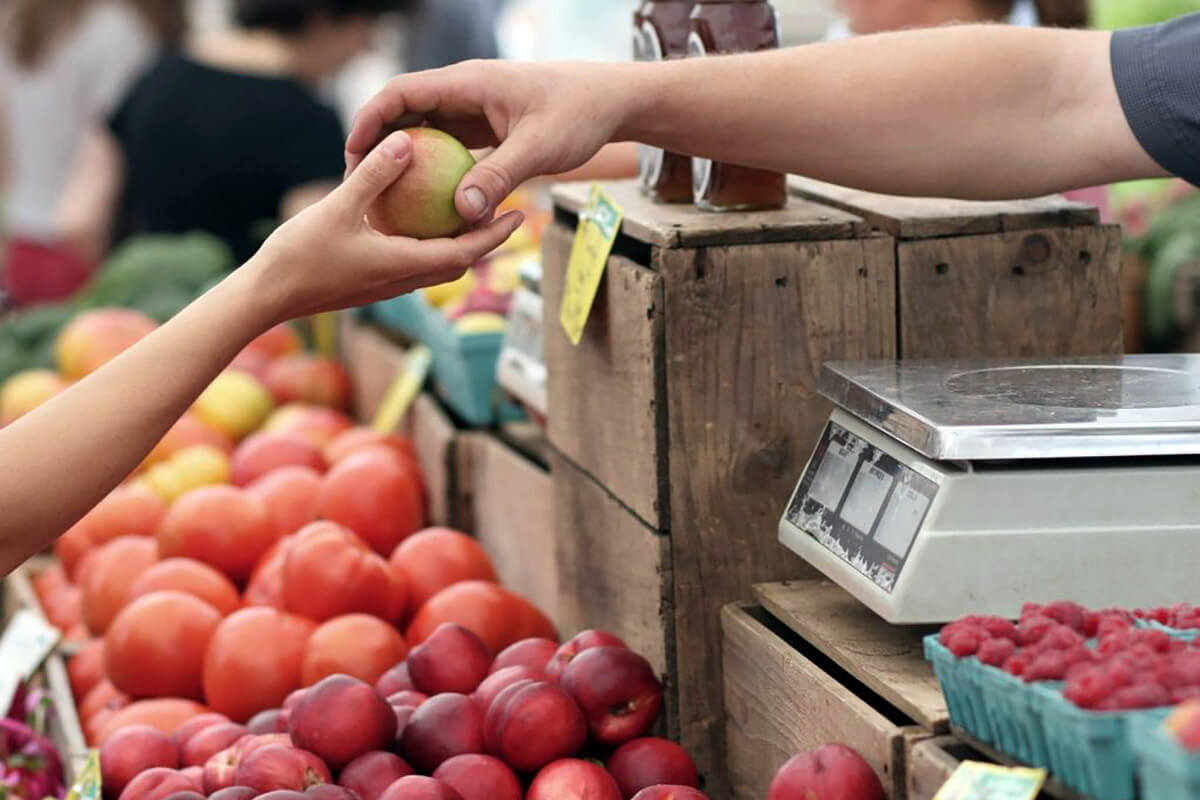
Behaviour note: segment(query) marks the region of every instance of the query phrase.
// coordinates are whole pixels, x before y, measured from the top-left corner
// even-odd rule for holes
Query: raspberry
[[[1111,685],[1115,687],[1122,687],[1131,684],[1138,673],[1132,666],[1120,659],[1116,659],[1103,664],[1100,668],[1103,672]]]
[[[948,646],[949,639],[957,632],[969,628],[974,627],[975,623],[968,621],[970,620],[965,618],[950,623],[944,626],[939,633],[939,642],[944,646]]]
[[[992,638],[982,643],[978,650],[978,657],[981,662],[989,665],[998,667],[1004,664],[1016,651],[1016,646],[1013,640],[1006,638]]]
[[[1043,616],[1031,616],[1022,618],[1018,626],[1018,643],[1023,646],[1035,644],[1057,624],[1054,620]]]
[[[1099,621],[1095,631],[1088,635],[1100,638],[1116,633],[1121,633],[1133,629],[1133,622],[1127,618],[1119,617],[1103,617]]]
[[[1046,606],[1041,610],[1041,614],[1070,627],[1077,632],[1082,632],[1084,628],[1084,616],[1086,609],[1076,603],[1068,601],[1057,601]]]
[[[1085,641],[1080,633],[1066,624],[1056,624],[1040,638],[1037,644],[1038,650],[1060,650],[1067,651],[1083,645]]]
[[[1168,692],[1171,704],[1179,704],[1200,697],[1200,686],[1183,686],[1169,689]]]
[[[1074,704],[1082,708],[1094,708],[1107,698],[1117,688],[1102,668],[1090,667],[1069,678],[1066,686],[1063,691],[1064,696]]]
[[[1170,618],[1170,610],[1166,608],[1156,608],[1151,613],[1151,619],[1165,625],[1169,624]]]
[[[1152,629],[1138,629],[1130,632],[1128,638],[1128,646],[1145,645],[1160,653],[1168,652],[1171,647],[1172,638],[1166,632]]]
[[[998,617],[987,617],[982,619],[979,623],[989,634],[992,638],[1001,638],[1010,640],[1015,643],[1018,637],[1016,626],[1009,620]]]
[[[965,626],[951,634],[945,646],[958,658],[964,658],[975,654],[983,642],[987,640],[987,632],[976,626]]]
[[[1098,655],[1082,642],[1064,651],[1068,666],[1079,664],[1088,664],[1095,663],[1098,659]]]
[[[1028,617],[1031,617],[1041,615],[1042,604],[1027,602],[1022,605],[1020,613],[1020,619],[1023,620]]]
[[[1051,680],[1062,680],[1065,676],[1068,665],[1065,652],[1055,650],[1047,650],[1038,654],[1025,670],[1022,677],[1027,682],[1033,682]]]
[[[1165,663],[1167,669],[1163,670],[1164,676],[1163,684],[1169,687],[1182,687],[1187,686],[1200,687],[1200,652],[1192,649],[1170,654]]]
[[[1024,672],[1027,668],[1031,657],[1025,652],[1018,650],[1015,654],[1008,659],[1003,665],[1003,669],[1007,672],[1017,677],[1022,677]]]
[[[1128,710],[1152,708],[1170,704],[1170,695],[1165,688],[1152,684],[1144,684],[1140,683],[1118,689],[1113,692],[1095,707],[1099,710]]]
[[[1088,638],[1102,636],[1104,631],[1109,631],[1130,628],[1133,623],[1133,618],[1130,613],[1120,609],[1109,608],[1094,612],[1086,612],[1085,617],[1084,633]]]

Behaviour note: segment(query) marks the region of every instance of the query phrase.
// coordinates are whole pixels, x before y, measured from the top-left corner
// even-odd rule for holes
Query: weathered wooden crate
[[[628,182],[605,186],[627,212],[580,346],[572,346],[557,321],[577,213],[587,201],[588,186],[567,184],[556,191],[556,220],[544,238],[545,345],[549,370],[549,438],[553,446],[562,617],[567,626],[604,626],[658,642],[673,701],[670,728],[694,754],[717,794],[721,794],[724,732],[721,695],[720,608],[749,596],[752,583],[811,575],[808,566],[776,544],[777,521],[831,408],[814,390],[824,361],[948,356],[1112,353],[1120,350],[1120,254],[1113,231],[1099,227],[1092,211],[1057,199],[991,206],[970,204],[895,215],[895,225],[803,198],[793,198],[785,210],[756,214],[706,215],[688,207],[650,205]]]
[[[948,722],[944,702],[931,669],[920,654],[920,631],[890,627],[834,584],[816,579],[756,586],[758,605],[730,604],[723,613],[727,762],[731,798],[763,798],[773,774],[793,755],[834,741],[856,749],[872,765],[892,800],[905,797],[911,751],[919,743],[947,731]]]

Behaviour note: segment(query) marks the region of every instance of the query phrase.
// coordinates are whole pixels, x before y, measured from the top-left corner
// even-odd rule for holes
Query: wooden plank
[[[1044,229],[1023,233],[1009,233],[899,243],[897,250],[902,358],[1017,357],[1116,354],[1122,353],[1122,258],[1119,229],[1114,227]]]
[[[760,609],[729,605],[723,611],[727,756],[730,792],[711,794],[743,800],[759,800],[766,797],[769,781],[782,764],[796,754],[834,741],[855,749],[875,769],[890,799],[902,800],[904,789],[904,733],[900,728],[766,626]]]
[[[654,529],[665,529],[667,496],[665,454],[666,414],[662,345],[663,337],[662,278],[622,257],[612,257],[579,347],[573,347],[558,322],[564,278],[574,233],[557,223],[546,230],[543,241],[546,362],[549,366],[549,442],[601,482]]]
[[[921,637],[927,630],[890,625],[865,607],[838,585],[826,580],[814,579],[755,585],[755,594],[760,604],[782,623],[922,726],[940,732],[948,730],[949,721],[945,701],[931,667],[924,659]]]
[[[49,720],[48,735],[59,749],[64,761],[66,784],[69,788],[85,764],[88,750],[72,694],[64,657],[56,653],[48,657],[42,669],[46,687],[56,711]]]
[[[429,394],[422,394],[417,397],[402,426],[404,431],[411,439],[424,476],[429,504],[428,517],[431,524],[442,525],[460,525],[468,515],[461,507],[463,496],[456,483],[454,472],[454,450],[458,431],[438,402]]]
[[[892,239],[878,237],[853,241],[756,245],[746,247],[659,251],[658,258],[664,281],[670,445],[671,532],[674,563],[677,652],[688,656],[680,659],[681,738],[690,751],[715,760],[723,750],[722,698],[710,688],[720,680],[719,613],[723,604],[750,598],[752,583],[814,574],[809,566],[777,543],[777,522],[829,414],[830,406],[815,390],[823,361],[895,358],[894,276]]]
[[[1099,213],[1094,207],[1057,196],[1002,202],[981,202],[950,199],[893,196],[861,191],[796,176],[789,178],[789,189],[795,195],[858,215],[881,230],[901,239],[914,239],[1027,230],[1034,228],[1092,226],[1099,224]]]
[[[559,592],[558,619],[565,634],[588,628],[603,628],[617,634],[633,649],[644,655],[666,681],[668,732],[675,735],[677,685],[670,678],[676,668],[673,641],[674,609],[672,605],[671,541],[642,522],[590,476],[555,450],[551,457],[551,474],[554,490],[553,514],[557,548]],[[697,758],[701,770],[709,768]]]
[[[490,556],[503,585],[527,598],[553,619],[557,619],[558,591],[556,549],[553,514],[553,485],[548,471],[532,462],[491,435],[472,434],[460,441],[459,448],[470,452],[470,481],[474,519],[471,530]]]
[[[993,748],[989,745],[971,736],[965,731],[957,726],[952,726],[952,732],[956,738],[984,756],[981,760],[1011,766],[1021,766],[1020,762]],[[1089,796],[1080,793],[1070,788],[1051,775],[1043,788],[1042,796],[1056,800],[1093,800]]]
[[[947,781],[963,760],[971,759],[978,760],[980,756],[972,752],[956,738],[949,736],[943,736],[915,742],[909,749],[905,772],[906,778],[907,800],[933,800],[937,792]]]
[[[343,356],[349,370],[354,388],[354,410],[358,419],[369,424],[396,376],[403,369],[406,357],[403,348],[389,340],[383,333],[369,326],[360,324],[342,324],[340,337]]]
[[[638,189],[636,180],[603,184],[604,189],[625,209],[622,233],[644,243],[665,248],[693,247],[787,241],[813,241],[835,239],[852,239],[869,233],[869,227],[859,217],[831,207],[793,198],[786,208],[772,211],[715,213],[702,211],[689,204],[658,205],[645,198]],[[555,187],[554,199],[557,207],[576,215],[588,202],[592,183],[565,183]]]

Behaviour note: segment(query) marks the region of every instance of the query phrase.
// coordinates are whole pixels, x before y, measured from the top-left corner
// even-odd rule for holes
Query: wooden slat
[[[769,629],[762,621],[760,610],[730,605],[723,610],[727,760],[730,784],[728,796],[740,800],[763,800],[773,774],[792,756],[834,741],[855,749],[878,774],[890,799],[903,799],[904,732],[897,726]]]
[[[560,593],[558,606],[559,620],[565,634],[588,628],[602,628],[616,633],[632,648],[645,656],[662,676],[670,676],[674,670],[672,584],[670,539],[650,529],[592,478],[558,452],[551,453],[551,473],[554,490],[553,505]],[[667,684],[668,730],[674,735],[676,686]],[[719,683],[707,688],[711,693]],[[707,768],[696,758],[701,769]]]
[[[604,183],[604,188],[624,209],[623,233],[643,243],[665,248],[693,247],[787,241],[809,241],[856,238],[867,233],[870,228],[858,217],[834,208],[792,198],[786,208],[774,211],[713,213],[701,211],[688,204],[658,205],[645,198],[638,189],[635,181]],[[576,213],[587,204],[591,183],[566,183],[556,187],[554,197],[556,205],[571,213]]]
[[[762,606],[781,622],[918,723],[934,731],[948,731],[948,716],[944,698],[930,665],[924,660],[921,636],[928,631],[889,625],[839,586],[827,580],[800,580],[755,585],[755,595]]]
[[[388,389],[405,364],[405,351],[379,331],[369,326],[344,321],[340,329],[340,341],[343,355],[353,383],[355,412],[358,419],[368,424],[373,418]],[[351,320],[347,314],[342,320]]]
[[[545,350],[549,367],[549,438],[553,445],[589,472],[652,527],[662,530],[666,522],[666,469],[665,460],[666,408],[662,356],[663,322],[662,277],[621,257],[612,257],[579,347],[573,346],[558,323],[564,276],[574,233],[558,224],[548,227],[544,237]]]
[[[1081,227],[904,242],[897,245],[902,358],[1017,357],[1117,354],[1122,352],[1122,256],[1118,228]]]
[[[688,656],[679,660],[681,735],[689,751],[717,759],[722,751],[721,697],[709,688],[720,681],[719,612],[723,604],[750,598],[752,583],[813,574],[809,566],[777,543],[777,522],[832,407],[815,390],[821,364],[827,360],[891,359],[895,356],[894,280],[891,239],[878,237],[853,241],[779,244],[659,252],[659,265],[665,280],[667,393],[670,440],[671,535],[674,560],[677,652]]]
[[[797,196],[828,205],[862,217],[881,230],[901,239],[916,239],[1025,230],[1047,227],[1093,226],[1099,223],[1099,213],[1094,207],[1057,196],[1004,202],[981,202],[936,198],[900,197],[860,191],[804,178],[793,176],[789,180],[789,189]]]
[[[470,482],[474,520],[471,530],[492,559],[502,583],[530,600],[553,619],[557,619],[558,590],[553,513],[553,488],[549,472],[530,461],[491,435],[478,433],[461,438],[457,448],[469,452]]]
[[[956,725],[952,730],[955,738],[983,755],[980,760],[1011,766],[1020,766],[1019,762],[1001,752],[996,750],[989,745],[972,737]],[[1064,785],[1055,776],[1051,775],[1044,786],[1041,797],[1050,798],[1054,800],[1093,800],[1088,796],[1080,793]]]
[[[906,777],[907,800],[933,800],[937,792],[957,769],[962,760],[970,758],[978,758],[978,754],[973,753],[958,740],[949,735],[915,742],[909,749],[905,773]]]
[[[55,743],[64,759],[67,787],[71,785],[87,760],[87,746],[72,693],[64,657],[56,653],[49,656],[42,669],[55,711],[49,725],[49,736]]]
[[[460,508],[464,498],[456,485],[454,473],[454,449],[458,431],[436,400],[428,394],[421,394],[416,399],[403,425],[403,429],[412,440],[424,476],[429,502],[429,520],[431,524],[446,525],[462,525],[466,512]]]

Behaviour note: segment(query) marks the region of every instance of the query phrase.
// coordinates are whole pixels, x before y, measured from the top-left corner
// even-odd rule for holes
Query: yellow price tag
[[[383,434],[389,434],[396,430],[424,384],[432,365],[433,355],[427,346],[418,344],[408,352],[403,370],[398,374],[389,388],[376,412],[373,424],[374,431]]]
[[[1047,770],[1022,767],[1008,767],[973,761],[963,761],[935,796],[933,800],[1034,800],[1041,791],[1047,777]]]
[[[588,204],[579,214],[579,221],[568,265],[560,316],[561,325],[574,346],[579,344],[612,248],[621,226],[624,210],[597,185],[593,185]]]
[[[313,320],[315,345],[317,352],[326,358],[333,358],[337,356],[338,334],[338,312],[324,312],[316,315]]]
[[[100,800],[101,792],[101,775],[98,750],[92,749],[87,752],[86,758],[66,796],[66,800]]]

